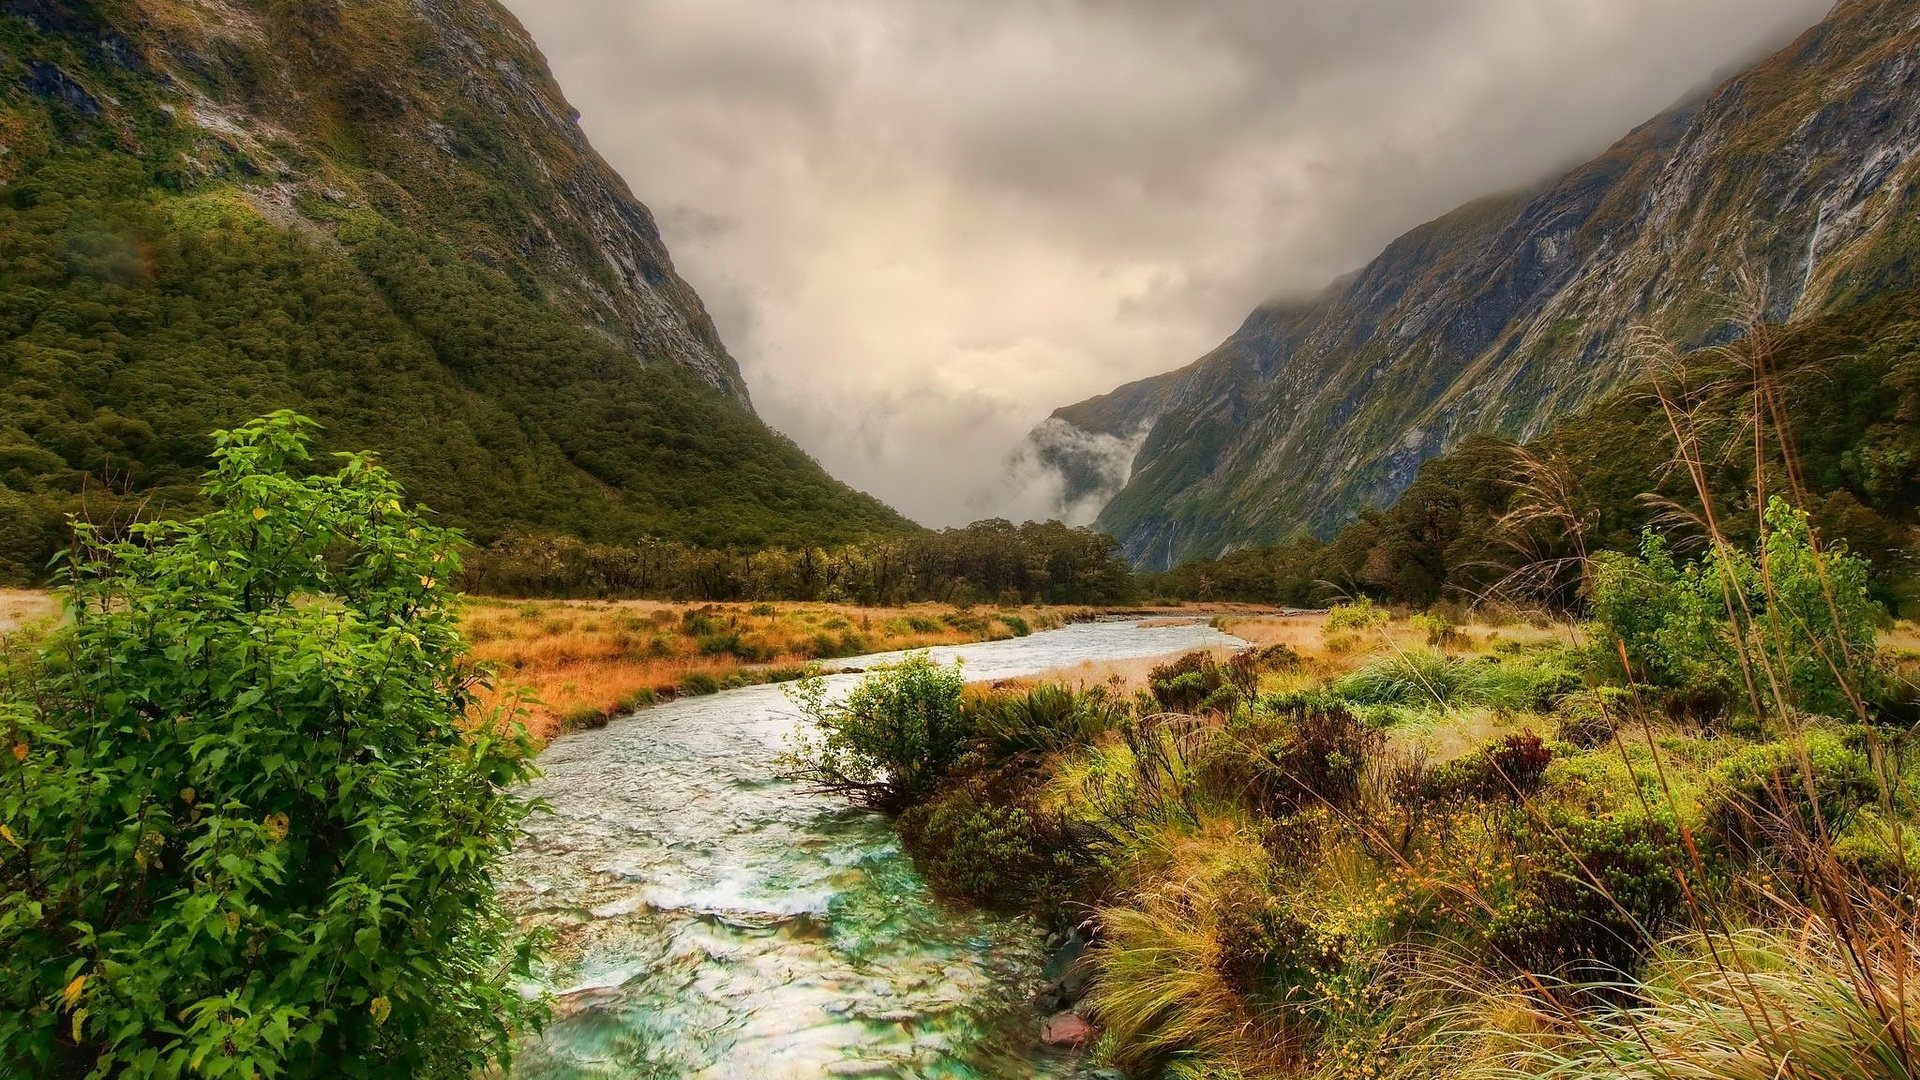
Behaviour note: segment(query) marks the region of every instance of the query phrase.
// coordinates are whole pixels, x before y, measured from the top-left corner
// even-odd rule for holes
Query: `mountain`
[[[590,146],[527,32],[492,0],[0,0],[0,511],[0,575],[29,575],[56,542],[64,513],[119,514],[136,504],[162,512],[189,504],[214,430],[287,406],[321,419],[328,449],[376,449],[415,495],[483,542],[517,527],[620,540],[647,535],[713,545],[826,542],[912,527],[887,507],[842,485],[754,415],[743,379],[696,294],[676,273],[650,213]]]
[[[1905,615],[1920,605],[1920,517],[1920,289],[1909,289],[1845,310],[1765,328],[1765,338],[1702,350],[1662,365],[1658,379],[1637,379],[1557,421],[1523,447],[1496,436],[1477,434],[1423,465],[1414,483],[1386,510],[1367,510],[1328,541],[1302,536],[1272,547],[1238,549],[1216,560],[1191,560],[1149,579],[1149,594],[1303,605],[1347,593],[1415,607],[1490,599],[1561,606],[1576,602],[1585,554],[1639,552],[1645,531],[1653,528],[1686,553],[1696,551],[1707,512],[1730,544],[1755,549],[1767,498],[1783,494],[1808,512],[1824,543],[1867,559],[1874,596]],[[1681,431],[1700,470],[1675,467]],[[1762,437],[1756,446],[1755,415],[1762,417]]]
[[[1411,484],[1421,464],[1477,432],[1524,438],[1628,381],[1638,371],[1627,342],[1636,325],[1655,325],[1686,347],[1714,343],[1737,333],[1732,300],[1760,281],[1766,318],[1778,322],[1850,308],[1914,281],[1920,134],[1920,9],[1906,0],[1848,0],[1792,45],[1702,96],[1649,121],[1599,157],[1534,190],[1484,199],[1411,231],[1364,268],[1310,301],[1263,306],[1217,349],[1188,366],[1059,411],[1033,435],[1029,451],[1060,469],[1067,490],[1088,498],[1102,479],[1057,447],[1146,434],[1124,484],[1101,509],[1097,525],[1118,537],[1135,565],[1156,567],[1306,533],[1327,536],[1368,508],[1386,505]]]

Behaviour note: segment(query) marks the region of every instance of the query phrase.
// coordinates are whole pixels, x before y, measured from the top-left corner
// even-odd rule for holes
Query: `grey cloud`
[[[745,0],[507,0],[545,50],[595,142],[655,209],[682,272],[705,296],[765,415],[841,476],[933,524],[1034,508],[1032,487],[1007,480],[1006,455],[1051,408],[1193,359],[1228,334],[1254,304],[1275,295],[1311,291],[1364,261],[1397,234],[1470,198],[1531,183],[1600,149],[1710,76],[1820,18],[1827,0]]]

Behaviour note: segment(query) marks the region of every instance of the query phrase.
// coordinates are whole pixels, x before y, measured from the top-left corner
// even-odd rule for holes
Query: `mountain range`
[[[1421,465],[1478,432],[1526,439],[1640,374],[1628,342],[1636,327],[1653,326],[1685,348],[1727,341],[1756,306],[1766,321],[1784,322],[1849,310],[1915,282],[1920,138],[1920,7],[1904,0],[1846,0],[1787,48],[1635,129],[1598,157],[1533,189],[1481,199],[1406,234],[1363,268],[1310,299],[1263,305],[1215,350],[1186,366],[1058,410],[1030,436],[1025,452],[1058,473],[1067,502],[1100,505],[1097,526],[1117,536],[1134,564],[1153,569],[1302,535],[1329,536],[1367,509],[1388,505],[1412,483]]]
[[[0,578],[32,578],[59,541],[63,515],[111,516],[191,505],[213,432],[278,408],[296,408],[321,420],[327,449],[374,449],[418,497],[482,543],[519,528],[630,542],[646,536],[719,546],[830,542],[913,528],[888,507],[839,483],[754,414],[744,382],[696,293],[677,275],[650,212],[591,147],[526,30],[490,0],[0,0]]]

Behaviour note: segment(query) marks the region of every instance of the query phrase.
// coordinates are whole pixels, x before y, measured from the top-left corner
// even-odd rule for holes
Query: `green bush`
[[[1023,637],[1030,636],[1033,632],[1031,626],[1026,619],[1015,613],[1002,612],[996,617],[1017,637]]]
[[[700,654],[706,656],[737,655],[743,647],[741,636],[736,630],[703,634],[697,638],[697,647]]]
[[[1411,627],[1424,634],[1427,646],[1435,648],[1456,648],[1465,646],[1469,640],[1449,617],[1437,612],[1427,612],[1414,615],[1410,620]]]
[[[1719,763],[1710,774],[1704,799],[1704,831],[1715,840],[1747,855],[1757,854],[1794,838],[1818,835],[1817,823],[1830,838],[1843,830],[1850,816],[1876,799],[1880,788],[1872,765],[1865,754],[1831,731],[1808,731],[1797,742],[1781,741],[1748,746]]]
[[[713,674],[706,672],[689,672],[681,677],[677,684],[677,690],[683,696],[703,696],[718,693],[721,688],[719,681]]]
[[[788,688],[789,695],[800,707],[811,728],[797,735],[794,747],[783,758],[784,775],[817,791],[845,796],[872,809],[896,813],[928,797],[962,755],[972,732],[962,701],[964,681],[959,664],[947,668],[933,662],[929,654],[918,651],[896,664],[875,668],[842,703],[829,700],[824,678],[816,673]]]
[[[1045,891],[1041,879],[1047,862],[1037,842],[1034,819],[1025,807],[995,803],[977,782],[951,785],[926,802],[907,809],[898,821],[902,838],[930,885],[941,895],[1011,911],[1023,907],[1035,893]]]
[[[1314,695],[1270,696],[1247,714],[1236,718],[1207,762],[1211,783],[1217,788],[1237,788],[1248,800],[1267,813],[1282,815],[1317,806],[1348,807],[1358,798],[1367,765],[1385,745],[1385,735],[1338,701]],[[1239,756],[1221,756],[1221,747],[1239,748]],[[1221,768],[1233,770],[1222,777]]]
[[[1592,749],[1610,741],[1616,729],[1630,714],[1633,705],[1631,693],[1616,687],[1599,687],[1568,694],[1557,703],[1555,711],[1559,724],[1557,735],[1560,741],[1579,749]]]
[[[0,701],[0,723],[13,750],[0,758],[0,1072],[36,1076],[465,1077],[508,1056],[515,1032],[538,1017],[513,984],[528,974],[529,950],[495,900],[493,877],[530,806],[509,791],[533,772],[527,738],[495,721],[468,724],[472,681],[446,583],[457,567],[456,538],[403,506],[400,486],[364,456],[347,456],[335,474],[292,477],[307,457],[306,420],[284,412],[216,436],[215,466],[201,491],[212,511],[192,521],[138,526],[115,542],[82,523],[68,579],[69,625],[48,640],[36,669]]]
[[[1163,711],[1183,713],[1226,712],[1256,691],[1258,680],[1257,657],[1251,654],[1237,654],[1223,664],[1208,652],[1191,652],[1151,669],[1148,680],[1149,694],[1156,707]]]
[[[1376,629],[1387,625],[1391,620],[1391,614],[1366,596],[1352,602],[1334,605],[1329,611],[1323,625],[1323,632],[1329,634],[1345,631],[1362,631]]]
[[[1899,822],[1890,820],[1873,807],[1862,807],[1841,827],[1833,845],[1833,854],[1838,865],[1851,875],[1882,889],[1910,892],[1920,881],[1920,840],[1911,821]]]
[[[1680,566],[1658,535],[1645,533],[1639,558],[1606,552],[1596,558],[1592,589],[1593,655],[1597,667],[1617,681],[1643,684],[1667,693],[1671,708],[1705,716],[1748,699],[1748,669],[1766,708],[1775,708],[1770,688],[1778,684],[1789,708],[1836,716],[1854,716],[1856,700],[1872,703],[1883,681],[1875,667],[1875,635],[1884,613],[1866,595],[1870,566],[1840,549],[1816,551],[1805,513],[1776,498],[1769,504],[1762,564],[1744,552],[1719,548],[1701,562]]]
[[[1514,810],[1517,881],[1511,895],[1498,905],[1488,928],[1488,941],[1501,957],[1525,972],[1605,979],[1612,973],[1630,973],[1680,912],[1683,899],[1675,871],[1686,864],[1676,822],[1662,809],[1593,817],[1556,807],[1535,818]]]
[[[1538,789],[1553,758],[1553,750],[1537,735],[1530,730],[1496,739],[1473,754],[1451,761],[1435,769],[1425,780],[1425,798],[1436,799],[1464,796],[1480,800],[1526,796]]]

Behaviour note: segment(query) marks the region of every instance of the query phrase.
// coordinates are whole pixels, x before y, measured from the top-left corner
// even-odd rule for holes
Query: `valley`
[[[1043,411],[1022,388],[1120,382],[1127,342],[1185,342],[1182,319],[1250,299],[1248,276],[1339,248],[1304,227],[1191,251],[1212,200],[1258,191],[1259,225],[1357,214],[1309,182],[1357,138],[1375,167],[1429,180],[1352,87],[1406,67],[1441,119],[1449,81],[1412,61],[1431,51],[1502,99],[1525,93],[1529,34],[1628,33],[1614,81],[1661,77],[1654,36],[1699,15],[1717,42],[1752,13],[1603,6],[1524,19],[1387,0],[1298,11],[1222,5],[897,6],[601,5],[583,25],[635,50],[606,71],[604,42],[557,39],[657,215],[593,145],[529,30],[497,0],[8,0],[0,3],[0,1075],[41,1078],[868,1078],[1138,1080],[1914,1080],[1920,1068],[1920,275],[1920,9],[1906,0],[1845,0],[1727,68],[1653,118],[1412,229],[1320,291],[1269,298],[1200,360],[1053,411],[1006,463],[977,453],[978,432]],[[828,471],[809,451],[908,478],[943,518],[924,525]],[[1073,291],[1104,294],[1111,365],[1046,336]],[[1538,123],[1473,95],[1436,142]],[[609,99],[645,61],[673,93]],[[665,234],[707,271],[704,300],[669,256]],[[1012,480],[977,493],[954,480],[1004,464]],[[1015,222],[1020,266],[987,240]],[[850,315],[841,277],[876,290]],[[762,416],[804,420],[805,447]]]

